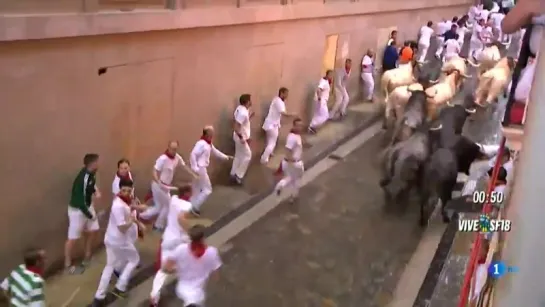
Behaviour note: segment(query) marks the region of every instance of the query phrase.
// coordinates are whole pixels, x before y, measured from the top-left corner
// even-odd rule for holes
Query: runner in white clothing
[[[233,140],[235,144],[235,154],[230,174],[232,181],[239,185],[241,185],[248,168],[252,156],[252,152],[250,146],[250,134],[251,132],[250,121],[254,114],[250,109],[252,103],[250,94],[242,94],[239,99],[239,104],[234,113],[234,123]]]
[[[287,187],[292,189],[290,197],[290,201],[292,202],[296,201],[301,183],[302,178],[304,171],[304,165],[302,160],[303,148],[303,144],[301,136],[302,122],[299,118],[293,121],[293,126],[291,131],[286,140],[286,155],[280,166],[280,170],[283,175],[283,177],[277,184],[275,188],[277,195],[280,195],[283,189]]]
[[[341,118],[341,119],[345,116],[350,97],[347,91],[348,80],[351,73],[351,69],[352,59],[345,59],[345,67],[337,69],[337,73],[334,79],[334,85],[335,95],[336,101],[334,106],[330,113],[330,119]]]
[[[473,32],[471,36],[469,49],[468,56],[472,57],[476,60],[484,47],[483,39],[481,35],[483,30],[485,26],[485,22],[483,18],[477,17],[477,22],[473,27]]]
[[[419,32],[418,46],[419,54],[417,61],[421,63],[425,61],[431,41],[431,38],[434,34],[433,23],[432,21],[428,21],[427,25],[422,27]]]
[[[135,211],[131,210],[133,190],[133,182],[126,179],[121,179],[119,183],[119,192],[113,201],[109,220],[104,240],[106,251],[106,265],[103,271],[95,297],[93,304],[94,307],[103,306],[111,276],[114,272],[114,268],[118,267],[121,262],[123,268],[112,293],[117,296],[121,297],[125,297],[128,283],[132,273],[139,263],[140,258],[135,246],[135,242],[138,235],[138,229],[145,229],[144,225],[138,221]]]
[[[331,85],[333,78],[333,70],[327,70],[325,76],[320,80],[315,93],[314,98],[314,112],[309,128],[309,133],[316,133],[318,128],[322,126],[329,118],[328,101],[330,95]]]
[[[186,232],[189,227],[188,220],[191,216],[190,210],[192,206],[189,201],[192,195],[192,186],[187,184],[178,188],[178,195],[171,197],[166,229],[165,230],[162,238],[159,257],[158,261],[160,265],[153,281],[152,290],[150,296],[150,306],[158,306],[161,290],[168,276],[166,272],[160,269],[168,258],[181,244],[189,242],[189,238]]]
[[[436,52],[435,54],[436,58],[440,59],[442,55],[444,43],[445,43],[443,35],[451,28],[451,22],[448,21],[443,19],[442,21],[437,24],[436,30],[437,36],[436,34],[437,46]]]
[[[453,58],[458,57],[461,50],[461,47],[458,41],[458,37],[456,33],[456,38],[454,39],[450,39],[445,42],[445,51],[444,62],[448,62],[449,61]]]
[[[266,144],[265,148],[261,157],[261,164],[267,164],[274,151],[276,146],[279,134],[279,130],[281,126],[281,122],[283,117],[291,117],[296,115],[294,114],[287,113],[286,108],[285,102],[288,97],[289,92],[287,88],[283,87],[278,90],[278,96],[273,99],[270,105],[268,113],[262,127],[266,134]]]
[[[234,158],[225,154],[216,148],[212,143],[214,135],[214,130],[213,126],[207,126],[203,128],[203,132],[200,140],[197,141],[190,155],[190,164],[193,171],[198,174],[198,178],[193,181],[193,195],[191,199],[192,209],[192,213],[198,217],[200,214],[200,208],[212,192],[212,185],[207,170],[210,163],[210,156],[212,155],[224,161],[232,160]]]
[[[158,215],[157,219],[154,225],[153,229],[160,231],[164,229],[166,221],[170,199],[170,191],[176,189],[172,184],[174,173],[177,167],[183,167],[186,171],[189,174],[196,178],[198,177],[185,163],[181,156],[177,152],[179,144],[177,141],[170,141],[167,149],[156,161],[153,170],[153,179],[151,187],[154,205],[141,214],[140,217],[146,220]]]
[[[218,271],[222,264],[217,248],[211,246],[207,246],[204,241],[204,233],[205,227],[201,225],[197,225],[189,229],[190,243],[183,244],[176,248],[176,250],[168,256],[165,264],[163,270],[170,273],[177,273],[177,278],[176,293],[179,299],[183,301],[183,306],[188,307],[204,307],[205,299],[206,298],[205,289],[207,282],[211,275]]]
[[[374,69],[375,71],[374,62],[375,54],[372,49],[368,49],[367,54],[363,57],[361,71],[362,71],[361,76],[363,83],[363,94],[366,100],[373,103],[374,97],[374,91],[375,87],[374,78]]]

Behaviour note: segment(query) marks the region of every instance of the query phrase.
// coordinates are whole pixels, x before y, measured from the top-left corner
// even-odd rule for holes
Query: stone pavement
[[[228,243],[229,249],[223,256],[224,266],[221,270],[219,280],[210,282],[207,307],[233,306],[292,307],[320,306],[359,307],[387,306],[392,299],[398,280],[420,241],[422,230],[418,225],[418,212],[416,203],[407,203],[387,211],[383,205],[383,194],[378,184],[379,172],[378,154],[381,147],[382,138],[380,134],[302,188],[299,202],[295,204],[282,203],[259,221],[241,232]],[[165,292],[164,306],[180,306],[180,302],[174,297],[172,288]]]
[[[283,155],[282,148],[279,144],[277,153],[266,167],[254,163],[251,167],[247,179],[254,187],[259,183],[261,190],[255,188],[243,188],[227,186],[214,186],[214,191],[203,207],[202,214],[204,218],[196,219],[192,222],[209,226],[219,220],[231,219],[235,218],[237,209],[243,210],[242,205],[248,205],[250,200],[273,186],[273,171],[277,166]],[[46,294],[49,307],[70,306],[79,307],[86,306],[91,302],[97,287],[101,272],[105,264],[105,254],[102,249],[94,256],[92,264],[83,275],[71,276],[61,274],[54,276],[47,280]],[[339,142],[348,137],[363,126],[369,124],[381,110],[379,104],[355,103],[349,107],[348,115],[343,122],[331,122],[322,128],[317,135],[307,137],[306,142],[310,147],[305,151],[304,160],[309,166],[325,155]],[[144,239],[138,243],[141,259],[141,268],[135,273],[134,282],[138,283],[150,277],[153,272],[151,266],[155,258],[155,254],[159,243],[160,235],[149,231]]]

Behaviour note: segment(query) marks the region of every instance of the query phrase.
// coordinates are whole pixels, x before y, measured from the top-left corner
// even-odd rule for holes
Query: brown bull
[[[479,82],[474,95],[476,104],[482,107],[486,106],[497,100],[500,95],[505,91],[511,77],[511,72],[515,65],[515,61],[510,57],[504,57],[491,69],[487,71],[479,77]]]
[[[391,91],[400,86],[409,85],[416,82],[416,78],[414,77],[415,67],[425,64],[423,63],[417,63],[414,60],[413,62],[401,65],[397,68],[389,70],[383,73],[381,80],[381,90],[384,95],[386,101],[388,100],[388,96]]]
[[[460,85],[463,78],[471,78],[471,76],[464,74],[457,70],[448,75],[440,82],[425,90],[427,98],[428,120],[430,121],[435,120],[438,116],[439,110],[444,104],[449,104],[455,95]]]

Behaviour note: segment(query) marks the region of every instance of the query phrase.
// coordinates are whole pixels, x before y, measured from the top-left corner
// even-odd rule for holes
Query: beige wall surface
[[[60,260],[67,229],[67,205],[72,181],[81,165],[83,154],[95,151],[102,156],[99,182],[105,199],[98,205],[107,209],[111,185],[118,158],[125,157],[131,159],[139,193],[145,193],[154,159],[163,151],[168,138],[180,139],[180,151],[186,160],[204,125],[213,123],[220,132],[216,142],[223,151],[232,152],[230,133],[231,117],[240,93],[252,93],[257,112],[252,128],[254,135],[261,139],[260,127],[267,105],[281,85],[291,89],[287,109],[307,114],[313,88],[319,80],[327,35],[338,34],[337,66],[342,65],[343,57],[351,57],[356,63],[350,82],[352,96],[356,95],[359,87],[359,65],[366,48],[377,48],[377,43],[388,39],[376,37],[383,29],[398,26],[402,38],[414,38],[419,27],[427,21],[463,13],[467,7],[462,0],[456,5],[443,6],[436,0],[426,9],[263,23],[250,23],[243,25],[52,39],[7,41],[0,43],[0,89],[2,100],[0,147],[1,166],[0,189],[3,199],[0,209],[2,233],[0,240],[0,277],[20,261],[20,252],[31,244],[47,247],[50,260]],[[104,75],[97,74],[100,67],[109,67]],[[254,148],[254,154],[259,154],[261,147],[258,143]]]

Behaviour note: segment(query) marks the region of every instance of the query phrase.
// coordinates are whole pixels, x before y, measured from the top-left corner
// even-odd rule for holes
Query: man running
[[[265,148],[261,157],[261,164],[267,164],[274,151],[276,146],[279,134],[279,130],[281,126],[281,122],[283,117],[287,117],[296,116],[293,114],[287,113],[285,103],[288,97],[289,91],[287,88],[283,87],[278,90],[278,96],[273,99],[269,107],[269,111],[265,120],[262,127],[266,134],[266,144]]]
[[[309,128],[309,132],[313,134],[317,133],[317,131],[329,118],[328,100],[330,95],[331,85],[333,78],[333,70],[327,70],[325,76],[319,81],[314,97],[314,112]]]
[[[144,230],[145,227],[137,218],[136,212],[131,209],[133,202],[133,182],[128,179],[124,178],[119,181],[119,191],[112,204],[111,211],[105,235],[104,242],[106,250],[106,265],[102,273],[92,306],[97,307],[104,306],[104,300],[106,296],[111,277],[115,269],[121,268],[119,277],[112,293],[121,298],[126,297],[127,286],[132,273],[139,263],[140,257],[135,245],[138,235],[138,230]]]
[[[93,205],[93,199],[97,199],[101,197],[100,192],[96,185],[96,173],[98,169],[99,155],[94,153],[85,154],[83,161],[84,165],[73,182],[70,202],[68,208],[69,227],[68,230],[68,239],[65,244],[64,257],[65,255],[65,270],[70,274],[79,274],[83,273],[91,258],[94,238],[99,229],[99,225],[95,209]],[[84,259],[81,266],[72,266],[73,249],[75,244],[81,237],[85,232],[84,243],[85,252]]]
[[[45,266],[45,251],[42,249],[30,249],[24,253],[24,263],[20,265],[8,275],[8,277],[4,279],[0,286],[7,296],[10,306],[41,307],[46,307],[45,294],[45,282],[43,278],[43,273]]]
[[[172,184],[175,170],[179,167],[183,167],[185,171],[196,179],[199,176],[193,172],[185,163],[182,157],[177,153],[179,144],[178,141],[170,141],[167,150],[159,156],[155,163],[152,174],[153,178],[151,185],[152,194],[154,205],[141,214],[141,218],[147,220],[153,218],[154,216],[158,216],[153,227],[154,230],[160,231],[164,230],[167,217],[170,200],[170,191],[176,189]]]
[[[193,181],[193,189],[194,193],[191,199],[192,209],[192,213],[197,216],[200,216],[200,208],[212,192],[212,186],[207,169],[210,163],[210,156],[212,155],[224,161],[232,160],[233,157],[226,155],[215,147],[212,142],[214,135],[214,130],[213,126],[207,126],[203,128],[203,133],[199,141],[197,141],[190,155],[190,164],[193,171],[198,174],[198,178]]]
[[[242,94],[239,99],[239,104],[234,113],[234,125],[233,140],[235,144],[235,153],[230,175],[232,179],[236,184],[241,185],[250,163],[252,156],[252,152],[250,146],[250,138],[251,130],[250,121],[254,114],[250,109],[252,103],[250,94]]]
[[[419,54],[417,61],[422,64],[425,60],[430,46],[431,41],[431,37],[434,35],[433,22],[428,20],[427,25],[426,25],[421,28],[419,32],[418,44]]]
[[[294,203],[297,199],[300,186],[304,170],[304,165],[302,160],[303,148],[303,144],[301,136],[302,124],[301,119],[295,119],[293,122],[293,126],[291,131],[286,140],[286,155],[280,166],[284,176],[282,180],[279,181],[275,188],[277,195],[280,195],[283,189],[287,187],[291,189],[290,201]]]
[[[177,278],[176,293],[179,299],[183,301],[183,306],[188,307],[204,307],[205,297],[205,286],[211,274],[213,274],[218,271],[222,264],[217,248],[211,246],[207,246],[204,240],[204,226],[196,225],[189,230],[190,242],[180,245],[174,252],[169,255],[163,268],[164,271],[170,273],[177,273]]]
[[[186,184],[178,188],[178,196],[171,196],[170,207],[168,213],[167,225],[162,238],[159,259],[161,268],[165,263],[166,259],[175,251],[178,246],[189,241],[186,231],[188,228],[188,220],[191,216],[190,212],[192,207],[190,200],[192,193],[192,186]],[[154,278],[150,298],[150,307],[157,307],[159,303],[160,294],[168,275],[166,271],[159,269]]]

